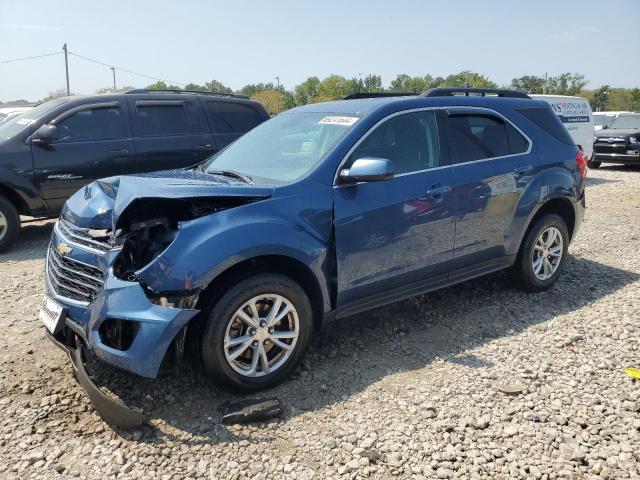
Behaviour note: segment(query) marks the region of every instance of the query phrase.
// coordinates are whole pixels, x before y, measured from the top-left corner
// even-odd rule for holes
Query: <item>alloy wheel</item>
[[[532,254],[532,265],[534,274],[538,280],[545,281],[552,277],[556,272],[561,263],[563,252],[563,238],[561,233],[558,228],[552,226],[545,229],[541,232],[536,240]]]
[[[282,295],[274,294],[265,294],[254,297],[242,305],[231,317],[226,328],[224,340],[224,351],[226,360],[233,370],[246,377],[258,377],[273,373],[284,365],[293,354],[299,335],[299,320],[297,312],[292,302]]]

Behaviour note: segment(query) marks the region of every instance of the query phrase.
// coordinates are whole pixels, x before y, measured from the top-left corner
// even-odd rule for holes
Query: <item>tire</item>
[[[19,214],[13,204],[4,197],[0,195],[0,253],[8,250],[16,241],[19,235],[21,226]]]
[[[560,275],[566,262],[569,242],[569,236],[567,227],[561,216],[554,214],[547,214],[536,220],[528,231],[524,239],[514,265],[511,269],[511,277],[518,287],[528,292],[542,292],[552,287]],[[543,259],[546,252],[540,250],[539,241],[548,240],[551,233],[556,239],[559,234],[561,241],[560,249],[557,243],[553,243],[551,248],[547,248],[549,267],[542,261],[536,263],[540,270],[536,271],[534,267],[534,258]],[[559,253],[559,258],[551,253]],[[545,231],[547,236],[541,237]]]
[[[600,168],[601,164],[601,162],[592,160],[589,160],[587,163],[588,168],[595,169],[596,169]]]
[[[236,389],[251,392],[272,387],[285,379],[301,360],[307,347],[312,329],[312,308],[305,291],[295,282],[288,277],[276,274],[264,273],[247,278],[229,288],[210,309],[206,314],[199,341],[199,349],[203,368],[206,375]],[[290,310],[273,328],[272,333],[265,324],[272,306],[276,305],[278,295],[282,303],[277,312],[282,315],[286,306]],[[263,319],[262,325],[256,322],[251,303],[254,307],[259,319]],[[236,342],[225,350],[225,338]],[[229,358],[243,348],[242,353],[234,359]],[[251,322],[239,316],[240,309]],[[287,348],[279,347],[276,343],[294,346]],[[265,358],[270,371],[265,371]],[[297,338],[291,338],[295,329]],[[279,335],[280,339],[274,339],[273,335]],[[239,341],[242,336],[246,341]]]

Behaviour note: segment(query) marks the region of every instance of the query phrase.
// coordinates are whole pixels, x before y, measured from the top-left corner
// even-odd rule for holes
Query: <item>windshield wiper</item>
[[[249,176],[232,170],[202,170],[206,173],[214,175],[219,175],[238,179],[246,183],[252,184],[254,183],[253,179]]]

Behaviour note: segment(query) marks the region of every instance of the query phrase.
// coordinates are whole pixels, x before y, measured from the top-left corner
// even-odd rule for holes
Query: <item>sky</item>
[[[65,85],[64,56],[58,55],[20,62],[1,63],[16,58],[60,52],[65,41],[70,51],[105,63],[179,84],[202,83],[215,79],[236,90],[249,83],[274,82],[276,76],[287,89],[314,75],[322,78],[332,74],[354,77],[380,73],[385,86],[398,74],[444,76],[464,70],[478,71],[501,85],[524,74],[555,75],[565,72],[581,72],[590,81],[586,88],[640,86],[640,0],[540,0],[524,2],[513,0],[458,1],[402,0],[309,0],[145,1],[0,0],[0,102],[18,99],[36,100]],[[111,69],[70,55],[69,64],[71,92],[88,94],[113,84]],[[116,84],[143,87],[155,80],[116,70]]]

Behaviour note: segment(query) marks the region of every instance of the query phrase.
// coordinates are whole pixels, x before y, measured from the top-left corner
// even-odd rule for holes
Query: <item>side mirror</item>
[[[609,128],[609,124],[606,124],[602,126],[603,129],[607,129]]]
[[[391,160],[373,157],[361,158],[354,161],[350,168],[341,170],[339,176],[340,183],[345,184],[361,182],[378,181],[388,180],[394,177],[395,173],[395,168]]]
[[[42,143],[47,143],[51,141],[59,139],[58,127],[55,125],[51,125],[45,124],[40,127],[34,134],[33,139],[38,141]]]

